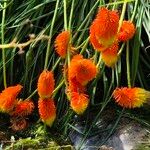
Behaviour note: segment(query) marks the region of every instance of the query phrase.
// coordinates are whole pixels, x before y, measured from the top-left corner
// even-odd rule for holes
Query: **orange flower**
[[[76,92],[72,92],[70,104],[72,109],[78,114],[80,114],[78,115],[85,113],[83,112],[87,109],[89,102],[88,95],[81,93],[80,94]]]
[[[113,96],[116,102],[121,106],[127,108],[133,108],[142,106],[144,102],[146,102],[150,97],[150,92],[145,90],[145,89],[135,87],[133,88],[122,87],[124,88],[116,88],[113,93]]]
[[[102,51],[109,47],[113,43],[116,38],[117,33],[118,29],[119,21],[119,16],[117,12],[116,11],[112,11],[105,8],[100,8],[95,20],[93,22],[90,28],[90,40],[93,46],[96,50]]]
[[[118,51],[118,43],[114,43],[111,47],[107,48],[106,50],[101,53],[102,59],[106,65],[106,66],[111,67],[113,67],[116,63],[118,59],[118,53],[117,55]]]
[[[39,99],[38,104],[39,112],[41,120],[47,125],[51,127],[56,117],[56,109],[54,103],[55,102],[51,99]]]
[[[68,72],[68,74],[69,80],[76,79],[76,81],[80,83],[80,84],[84,86],[85,85],[94,78],[96,77],[97,71],[95,64],[89,59],[84,59],[82,55],[77,55],[72,58]]]
[[[66,56],[69,43],[70,39],[70,32],[68,31],[64,31],[60,33],[56,38],[55,43],[55,47],[56,51],[59,55],[60,57],[65,58],[65,56]]]
[[[135,27],[133,23],[129,21],[123,21],[121,28],[118,35],[118,39],[119,41],[123,41],[123,42],[127,41],[133,37],[135,33]]]
[[[14,111],[11,112],[10,115],[18,117],[16,116],[26,116],[31,114],[34,108],[34,105],[32,101],[31,100],[27,100],[25,101],[19,100],[16,106],[15,107]]]
[[[17,103],[17,100],[14,98],[8,95],[6,96],[2,94],[0,96],[0,111],[4,113],[8,113],[12,111],[14,107]]]
[[[5,113],[9,113],[13,109],[17,102],[16,98],[20,91],[21,91],[22,87],[21,85],[16,85],[18,86],[11,86],[3,90],[1,94],[0,95],[0,111]]]
[[[38,93],[41,98],[49,98],[51,95],[54,89],[55,82],[54,80],[53,73],[50,71],[44,70],[40,75],[38,80],[38,84],[37,87]]]
[[[9,96],[7,95],[11,96],[12,99],[16,99],[17,96],[23,87],[22,86],[18,84],[19,85],[13,86],[11,86],[3,90],[1,94],[4,96],[4,95],[7,96]]]

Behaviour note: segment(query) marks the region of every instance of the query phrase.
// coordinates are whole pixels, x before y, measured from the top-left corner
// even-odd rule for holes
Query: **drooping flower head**
[[[17,116],[15,117],[22,116],[22,117],[25,116],[30,115],[32,112],[34,108],[34,105],[32,101],[31,100],[27,100],[25,101],[19,100],[16,105],[14,109],[10,114],[12,116]]]
[[[84,59],[82,55],[76,55],[72,58],[68,72],[68,76],[69,80],[76,79],[76,81],[80,83],[81,85],[85,85],[94,78],[96,77],[97,71],[95,64],[89,59]]]
[[[19,85],[14,86],[10,86],[7,88],[3,90],[1,94],[7,96],[8,96],[8,95],[12,97],[12,99],[16,99],[17,96],[23,87],[22,86],[18,84]]]
[[[89,102],[88,95],[81,93],[80,94],[77,92],[72,92],[72,94],[70,104],[71,108],[78,114],[80,114],[78,115],[85,113],[83,112],[87,109]]]
[[[124,88],[116,88],[113,93],[114,100],[121,106],[127,108],[133,108],[142,106],[144,102],[145,103],[150,97],[150,92],[149,92],[144,89],[135,87],[133,88],[122,87]]]
[[[104,8],[100,8],[98,13],[90,28],[90,41],[94,48],[99,51],[102,51],[109,47],[113,43],[116,38],[119,24],[119,16],[117,12],[115,11],[107,10],[109,9],[102,7]]]
[[[17,99],[13,98],[10,96],[6,96],[1,94],[0,97],[0,112],[7,113],[11,112],[16,104],[17,104]]]
[[[110,67],[114,67],[114,66],[116,63],[118,59],[118,43],[114,43],[113,45],[108,48],[104,51],[101,52],[102,59],[104,62],[106,66]]]
[[[134,24],[130,21],[123,21],[123,22],[118,35],[118,40],[123,42],[127,41],[133,37],[135,33],[136,30]]]
[[[55,47],[56,51],[59,55],[60,57],[65,58],[65,56],[66,56],[69,43],[70,39],[70,32],[68,31],[64,31],[60,33],[56,38],[55,43]]]
[[[9,113],[11,110],[12,112],[12,110],[17,103],[17,98],[16,98],[20,91],[21,91],[22,87],[21,85],[16,85],[18,86],[11,86],[3,90],[1,94],[0,92],[0,111],[5,113]]]
[[[38,81],[37,87],[38,93],[41,98],[47,98],[51,97],[51,95],[54,89],[55,82],[53,74],[51,71],[44,70],[40,75]]]
[[[46,125],[51,127],[56,117],[56,108],[53,100],[51,99],[42,99],[40,98],[38,102],[38,105],[40,117],[41,119]]]

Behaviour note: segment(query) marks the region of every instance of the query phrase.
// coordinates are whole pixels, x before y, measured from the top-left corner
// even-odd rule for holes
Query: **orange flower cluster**
[[[38,81],[37,87],[39,96],[40,96],[38,103],[39,114],[42,121],[47,125],[51,127],[56,117],[56,108],[54,104],[54,100],[51,98],[53,90],[54,90],[55,82],[53,73],[50,71],[44,70],[40,75]]]
[[[31,114],[34,108],[34,105],[32,101],[31,100],[23,101],[17,99],[17,97],[20,92],[22,88],[22,86],[21,85],[17,85],[15,86],[11,86],[3,90],[0,94],[0,111],[4,113],[8,113],[12,118],[10,119],[14,121],[10,121],[13,123],[15,122],[16,124],[16,120],[18,120],[17,123],[20,124],[19,121],[22,122],[22,118],[26,123],[26,121],[24,117]],[[16,129],[21,130],[25,128],[20,128],[20,127],[13,124],[12,125],[13,129],[18,130]],[[24,127],[26,127],[25,125]]]
[[[84,94],[86,90],[86,87],[85,87],[89,81],[96,77],[97,71],[95,64],[90,60],[88,59],[84,59],[82,55],[75,55],[72,59],[70,63],[70,65],[68,69],[68,79],[69,83],[68,90],[68,96],[69,96],[71,100],[70,104],[73,110],[78,114],[82,114],[86,109],[88,105],[89,101],[88,96],[85,94]]]
[[[135,32],[135,28],[132,22],[128,21],[123,21],[123,22],[120,30],[118,34],[119,20],[119,16],[117,12],[116,11],[112,11],[105,8],[100,8],[98,13],[95,19],[90,27],[90,41],[94,48],[95,49],[101,52],[102,58],[102,59],[107,66],[109,67],[113,67],[116,63],[118,59],[118,42],[124,42],[130,39],[134,36]]]
[[[65,58],[67,53],[67,49],[69,48],[70,36],[70,32],[68,31],[64,31],[62,32],[56,37],[55,44],[55,49],[58,54],[61,58]]]
[[[99,51],[103,51],[107,48],[113,44],[116,38],[118,29],[119,21],[119,16],[117,12],[115,11],[111,11],[105,8],[101,8],[98,13],[90,28],[90,39],[91,43],[95,49]]]
[[[150,92],[145,90],[145,89],[140,88],[136,87],[132,88],[122,87],[124,88],[116,88],[113,93],[114,100],[121,106],[127,108],[132,108],[139,107],[143,105],[143,103],[147,102],[147,101],[150,97]]]

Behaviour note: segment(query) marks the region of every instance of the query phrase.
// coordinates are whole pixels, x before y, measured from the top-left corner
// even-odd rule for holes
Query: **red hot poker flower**
[[[78,114],[80,114],[78,115],[85,113],[83,112],[87,109],[89,102],[88,95],[81,93],[80,94],[76,92],[72,92],[72,94],[70,104],[71,108]]]
[[[99,51],[102,51],[109,47],[115,41],[117,34],[119,23],[119,16],[117,12],[116,11],[112,11],[105,8],[100,8],[95,20],[93,22],[90,28],[90,40],[94,48]]]
[[[145,90],[145,89],[135,87],[133,88],[122,87],[124,88],[116,88],[113,93],[114,100],[121,106],[127,108],[132,108],[139,107],[143,105],[143,103],[147,102],[147,101],[150,97],[150,92]]]
[[[134,24],[132,22],[128,21],[123,21],[121,28],[118,35],[118,40],[123,42],[127,41],[133,37],[135,33],[136,30]]]
[[[34,108],[34,105],[32,101],[31,100],[27,100],[25,101],[19,100],[15,107],[14,111],[11,112],[10,115],[18,117],[16,116],[26,116],[31,114]]]
[[[106,66],[110,67],[114,67],[114,66],[118,60],[118,43],[114,43],[113,45],[108,48],[104,51],[101,52],[102,58],[102,59],[104,62]]]
[[[60,33],[56,38],[55,43],[55,47],[56,51],[59,55],[60,57],[65,58],[65,56],[66,56],[69,43],[70,39],[70,32],[68,31],[64,31]]]
[[[94,78],[96,77],[97,71],[95,64],[89,59],[84,59],[82,55],[76,55],[72,58],[69,69],[68,70],[68,74],[69,80],[76,79],[76,81],[80,83],[80,84],[84,86],[90,81]]]
[[[40,117],[41,119],[46,125],[51,127],[56,117],[56,108],[53,100],[51,99],[42,99],[40,98],[38,102],[38,105]]]
[[[9,113],[11,110],[12,112],[12,110],[17,103],[17,99],[16,98],[20,91],[21,91],[22,87],[21,85],[16,85],[18,86],[11,86],[3,90],[1,94],[0,92],[0,111],[5,113]]]
[[[38,81],[37,87],[38,93],[41,98],[47,98],[51,97],[51,95],[54,89],[55,82],[53,74],[51,71],[44,70],[40,75]]]

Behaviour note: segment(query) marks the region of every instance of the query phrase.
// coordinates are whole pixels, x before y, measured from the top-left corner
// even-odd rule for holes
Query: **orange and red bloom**
[[[122,25],[118,34],[118,40],[124,42],[129,40],[134,36],[135,32],[135,28],[134,24],[130,21],[123,21]]]
[[[69,48],[70,36],[70,32],[68,31],[64,31],[60,33],[56,38],[55,43],[55,47],[56,51],[59,55],[60,57],[65,58],[65,57],[67,53],[67,49]]]
[[[77,82],[84,86],[90,81],[96,77],[97,71],[95,64],[89,59],[84,59],[82,55],[76,55],[72,58],[69,69],[68,70],[68,75],[69,81],[74,80],[72,79],[76,79]]]
[[[118,60],[118,50],[119,46],[118,48],[118,43],[114,43],[113,45],[108,48],[104,51],[101,52],[102,59],[104,62],[106,66],[110,67],[114,67],[114,66]]]
[[[113,44],[114,41],[116,40],[117,34],[119,23],[119,16],[117,12],[116,11],[112,11],[107,9],[103,7],[104,8],[100,8],[98,13],[90,28],[90,41],[94,48],[99,51],[103,51],[104,50]]]
[[[86,86],[88,82],[95,78],[97,74],[97,69],[95,65],[90,59],[86,59],[81,55],[75,55],[72,59],[70,63],[70,65],[68,69],[68,79],[69,85],[67,90],[67,94],[69,97],[70,101],[70,105],[73,110],[78,114],[82,114],[86,109],[89,103],[88,95],[85,94],[86,90]]]
[[[133,88],[122,87],[124,88],[116,88],[113,93],[114,100],[115,100],[118,104],[119,105],[126,108],[132,108],[139,107],[143,105],[143,103],[147,102],[147,101],[150,97],[150,92],[145,90],[145,89],[135,87]]]
[[[19,117],[17,116],[23,117],[31,114],[34,108],[34,105],[32,101],[31,100],[27,100],[25,101],[19,100],[16,105],[14,109],[10,114],[11,115],[14,117],[16,116]]]
[[[47,125],[51,127],[56,117],[56,106],[55,108],[54,100],[50,99],[42,99],[40,98],[38,102],[38,105],[40,117],[43,122]]]
[[[38,93],[41,98],[47,98],[51,97],[51,95],[54,89],[55,83],[54,77],[52,72],[50,71],[44,70],[40,75],[38,81],[37,87]]]
[[[21,91],[22,87],[21,85],[17,85],[15,86],[11,86],[3,90],[1,94],[0,92],[0,111],[6,113],[8,113],[13,110],[14,107],[17,103],[17,98],[16,98],[20,91]]]
[[[88,95],[81,93],[76,92],[72,92],[71,97],[70,105],[73,110],[78,114],[80,115],[84,113],[84,112],[87,108],[89,103]]]

